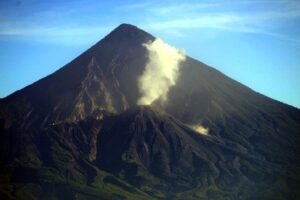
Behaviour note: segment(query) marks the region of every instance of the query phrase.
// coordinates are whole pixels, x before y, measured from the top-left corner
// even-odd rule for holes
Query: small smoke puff
[[[141,95],[140,99],[138,101],[138,105],[148,105],[152,104],[155,100],[159,99],[164,102],[167,100],[167,95],[170,87],[175,85],[178,77],[180,67],[180,63],[186,59],[184,53],[169,45],[165,43],[160,39],[156,39],[152,42],[143,44],[143,46],[147,49],[148,53],[149,59],[146,65],[144,73],[142,75],[138,80],[138,85]]]
[[[209,133],[209,128],[205,128],[204,126],[200,125],[192,125],[191,128],[195,130],[197,132],[203,135],[206,135],[206,137]]]

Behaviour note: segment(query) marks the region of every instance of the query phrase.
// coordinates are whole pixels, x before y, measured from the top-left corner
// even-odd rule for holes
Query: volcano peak
[[[73,199],[80,198],[89,200],[98,199],[141,199],[145,200],[168,199],[274,199],[300,199],[299,151],[300,110],[275,101],[259,94],[210,67],[187,56],[180,64],[176,84],[168,88],[165,101],[161,104],[156,100],[148,106],[137,106],[142,95],[139,89],[139,80],[149,65],[151,70],[162,69],[161,64],[157,68],[148,64],[152,53],[143,44],[155,40],[154,36],[130,24],[121,24],[103,39],[61,69],[12,95],[0,100],[0,199]],[[187,125],[209,127],[209,137],[198,134]],[[150,79],[149,85],[155,84],[155,80]],[[154,72],[151,77],[160,77]],[[168,59],[165,66],[170,68]],[[144,93],[151,93],[147,88]],[[160,51],[154,53],[161,55]],[[160,90],[161,86],[154,89]]]

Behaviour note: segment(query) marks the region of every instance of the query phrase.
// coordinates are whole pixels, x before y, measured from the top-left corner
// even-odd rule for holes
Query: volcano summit
[[[188,56],[135,26],[123,23],[103,39],[72,61],[54,73],[0,100],[0,199],[16,200],[35,199],[51,200],[80,199],[88,200],[103,199],[175,200],[212,199],[288,199],[293,200],[300,199],[300,110],[264,96],[233,80],[216,70]]]

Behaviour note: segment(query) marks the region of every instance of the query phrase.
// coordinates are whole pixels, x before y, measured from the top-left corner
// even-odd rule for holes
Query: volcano
[[[72,199],[94,200],[99,199],[179,200],[208,199],[300,199],[300,110],[262,95],[226,76],[217,70],[188,56],[181,62],[176,83],[169,88],[166,102],[155,101],[150,105],[136,105],[141,95],[138,83],[149,61],[149,53],[145,45],[156,40],[154,36],[132,25],[122,24],[100,41],[69,63],[54,73],[0,100],[0,199],[16,200],[27,199],[59,200]]]

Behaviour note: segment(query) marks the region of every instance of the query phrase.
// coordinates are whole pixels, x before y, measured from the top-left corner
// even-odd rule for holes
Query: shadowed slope
[[[6,199],[72,199],[76,198],[87,199],[239,199],[298,199],[300,195],[297,189],[300,185],[300,147],[300,110],[266,97],[227,77],[218,71],[200,62],[188,57],[182,64],[177,84],[170,88],[167,102],[162,105],[158,100],[149,107],[136,107],[139,96],[137,81],[144,69],[149,58],[142,44],[154,39],[154,37],[132,25],[122,24],[103,39],[71,62],[56,72],[5,98],[0,100],[0,181],[0,197]],[[198,125],[208,130],[208,136],[204,136],[189,128]],[[42,196],[49,193],[49,197]]]

